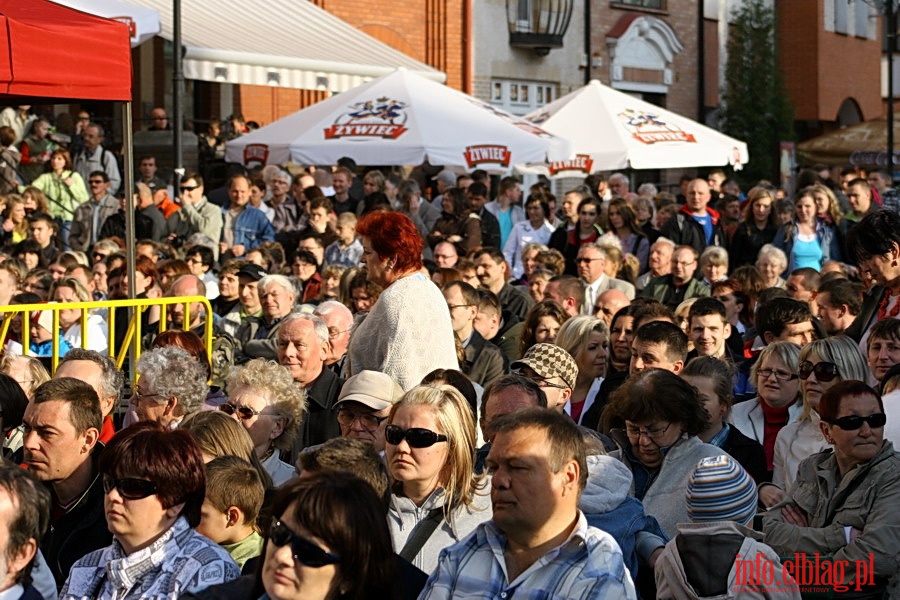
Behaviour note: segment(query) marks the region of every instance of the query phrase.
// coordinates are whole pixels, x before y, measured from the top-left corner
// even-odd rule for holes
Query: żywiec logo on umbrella
[[[397,139],[408,130],[405,126],[407,119],[407,103],[385,97],[359,102],[349,106],[350,110],[337,118],[334,124],[324,130],[325,139],[345,138],[347,137]]]
[[[549,175],[554,176],[560,173],[572,171],[580,173],[589,174],[593,171],[593,161],[589,155],[585,154],[579,154],[570,159],[561,161],[554,161],[548,166]]]
[[[263,166],[267,164],[269,153],[269,148],[267,144],[262,144],[257,143],[253,144],[249,144],[244,148],[243,155],[243,164],[249,167],[257,165],[257,164]]]
[[[511,162],[511,152],[507,146],[499,145],[484,144],[478,145],[467,146],[463,154],[469,168],[473,168],[478,165],[489,164],[496,164],[504,168],[508,168]]]
[[[623,125],[635,139],[645,144],[652,144],[662,142],[682,142],[697,143],[694,135],[686,132],[676,125],[671,123],[667,123],[653,113],[632,109],[627,109],[617,115],[622,121]]]

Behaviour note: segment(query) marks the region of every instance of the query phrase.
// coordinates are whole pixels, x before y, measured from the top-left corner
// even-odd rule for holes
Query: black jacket
[[[500,348],[484,339],[478,331],[473,330],[469,343],[465,349],[465,363],[462,371],[473,381],[484,387],[506,373],[508,364]]]
[[[725,247],[727,238],[718,222],[718,213],[710,213],[713,220],[713,230],[712,243],[708,244],[703,226],[683,209],[672,217],[665,225],[661,231],[662,236],[671,240],[677,245],[687,245],[693,247],[699,256],[708,245]]]
[[[853,339],[854,341],[859,342],[867,330],[870,324],[878,311],[878,307],[884,296],[888,291],[887,287],[879,286],[875,286],[865,294],[859,314],[844,333]]]
[[[740,463],[757,484],[771,481],[772,472],[767,470],[767,464],[764,450],[761,444],[754,439],[747,437],[731,423],[728,437],[723,447],[727,453]]]
[[[94,478],[89,487],[79,500],[61,516],[51,523],[47,532],[41,541],[40,548],[56,580],[58,587],[62,587],[76,561],[92,551],[109,546],[112,542],[112,535],[107,527],[104,508],[104,494],[101,477],[97,465],[104,446],[98,443],[92,453],[93,470]],[[58,506],[52,487],[48,485],[51,494],[53,508]]]
[[[294,447],[295,458],[301,449],[320,444],[332,438],[340,437],[341,433],[334,407],[344,381],[329,369],[324,367],[322,372],[307,389],[307,412],[300,427],[299,435]]]

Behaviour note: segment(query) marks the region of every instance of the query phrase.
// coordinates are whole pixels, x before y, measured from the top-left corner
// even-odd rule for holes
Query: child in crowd
[[[341,214],[337,217],[336,230],[338,239],[327,247],[325,253],[325,264],[330,265],[336,264],[351,267],[358,266],[363,250],[362,245],[356,235],[357,216],[352,213],[346,212]]]
[[[264,497],[264,487],[255,468],[245,460],[232,456],[223,456],[210,461],[206,466],[207,481],[206,494],[201,511],[201,521],[196,529],[200,533],[219,544],[227,551],[242,570],[248,562],[261,555],[264,540],[258,532],[257,519]]]
[[[762,542],[763,534],[750,529],[757,507],[756,484],[736,460],[725,454],[700,460],[690,478],[686,494],[687,510],[692,522],[677,525],[678,533],[665,547],[656,562],[655,573],[658,598],[800,598],[799,588],[783,570],[778,554]],[[746,567],[754,561],[764,561],[773,567],[775,580],[764,584],[752,575]]]

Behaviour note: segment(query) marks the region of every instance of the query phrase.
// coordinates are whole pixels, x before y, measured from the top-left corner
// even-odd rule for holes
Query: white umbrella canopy
[[[135,47],[160,33],[160,24],[159,13],[155,9],[134,5],[118,0],[54,0],[54,2],[89,14],[123,22],[128,26],[131,38],[131,46]]]
[[[508,171],[517,163],[564,159],[571,151],[571,145],[566,141],[548,133],[532,123],[511,115],[463,93],[400,68],[389,74],[329,98],[227,143],[226,161],[246,164],[278,164],[290,161],[302,164],[336,164],[341,157],[351,157],[360,165],[417,165],[427,160],[430,164],[469,169],[481,168],[491,171]]]
[[[613,89],[594,80],[587,85],[525,116],[530,121],[552,133],[572,140],[574,153],[564,160],[542,165],[517,165],[517,169],[527,172],[537,172],[555,176],[583,175],[598,170],[679,168],[733,165],[736,170],[749,161],[746,144],[687,118]]]

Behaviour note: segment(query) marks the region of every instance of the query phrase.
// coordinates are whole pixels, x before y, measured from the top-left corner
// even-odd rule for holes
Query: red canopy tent
[[[44,0],[0,0],[0,94],[41,98],[111,100],[130,101],[132,93],[131,53],[128,27],[122,23],[101,18]]]

